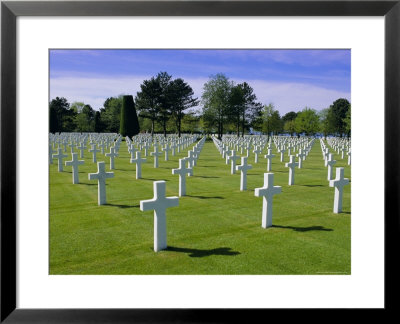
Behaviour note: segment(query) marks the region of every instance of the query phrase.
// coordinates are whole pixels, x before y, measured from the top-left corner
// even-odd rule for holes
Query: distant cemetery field
[[[154,167],[153,146],[148,151],[148,157],[141,149],[141,157],[147,159],[141,166],[141,178],[136,178],[136,163],[130,163],[131,156],[125,138],[121,141],[118,154],[114,161],[114,169],[110,170],[110,157],[97,151],[95,164],[88,140],[82,156],[76,147],[77,159],[85,162],[79,166],[77,183],[73,183],[72,166],[64,163],[72,160],[70,146],[64,153],[64,145],[59,144],[66,157],[62,159],[63,170],[59,172],[56,158],[50,158],[49,173],[50,274],[97,274],[101,275],[114,274],[162,275],[171,274],[213,275],[244,274],[276,275],[280,274],[321,275],[351,275],[351,168],[348,164],[348,156],[336,152],[327,141],[323,141],[336,162],[332,169],[332,180],[336,175],[335,168],[344,167],[344,177],[350,180],[343,188],[342,210],[338,213],[333,213],[335,188],[330,188],[320,139],[316,138],[301,168],[295,167],[294,184],[289,186],[288,152],[284,152],[284,162],[279,161],[281,154],[272,141],[272,158],[269,172],[274,174],[274,186],[281,186],[281,193],[273,195],[273,210],[272,227],[262,228],[263,197],[255,197],[255,189],[264,186],[264,175],[267,171],[267,144],[263,148],[256,164],[252,145],[247,162],[253,167],[247,171],[247,188],[240,191],[241,177],[240,170],[231,175],[231,164],[224,159],[210,136],[205,139],[191,176],[186,176],[186,195],[179,197],[179,206],[166,208],[167,248],[157,252],[153,249],[154,231],[153,210],[140,211],[140,201],[153,199],[153,181],[166,180],[166,197],[179,196],[179,176],[171,171],[179,167],[179,160],[188,156],[188,152],[200,141],[200,136],[194,142],[174,155],[170,151],[167,162],[163,153],[159,156],[158,167]],[[113,177],[105,179],[106,203],[99,206],[98,180],[89,180],[88,174],[97,173],[99,161],[105,161],[105,171],[114,173]],[[233,146],[228,150],[236,150],[237,156],[246,156],[246,148],[242,151]],[[55,145],[53,155],[58,153]],[[235,164],[242,164],[239,158]]]

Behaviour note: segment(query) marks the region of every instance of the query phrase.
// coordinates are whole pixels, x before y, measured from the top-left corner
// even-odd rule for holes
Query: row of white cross
[[[153,199],[140,201],[140,211],[154,210],[154,250],[157,252],[167,247],[166,219],[166,209],[170,207],[178,206],[179,202],[179,197],[166,197],[166,185],[165,181],[155,181],[153,185],[154,195]],[[255,197],[263,197],[262,222],[262,228],[272,227],[272,204],[273,196],[282,192],[281,186],[274,186],[274,173],[264,173],[264,186],[255,190]],[[179,160],[179,169],[172,169],[172,174],[179,174],[179,196],[186,196],[186,175],[193,175],[193,168],[206,138],[202,138],[192,151],[189,151],[189,156]],[[233,151],[231,156],[227,155],[226,150],[222,150],[222,146],[220,141],[213,137],[214,143],[220,151],[226,152],[226,162],[231,161],[231,165],[235,165],[233,170],[231,166],[231,174],[235,171],[241,171],[241,179],[240,190],[246,190],[247,184],[247,171],[253,167],[247,164],[247,157],[241,157],[241,165],[236,166],[236,161],[239,157]],[[114,173],[105,171],[105,162],[98,162],[98,173],[89,173],[89,180],[98,180],[98,201],[99,205],[106,204],[105,182],[107,178],[114,178]],[[337,168],[337,175],[336,179],[330,181],[329,185],[335,188],[334,212],[339,213],[342,209],[342,204],[343,186],[349,183],[349,179],[344,179],[344,168]],[[71,165],[73,169],[73,183],[78,183],[77,171],[78,165],[83,164],[84,161],[78,161],[77,154],[73,152],[72,157],[72,161],[67,161],[65,165]],[[294,184],[294,168],[300,164],[294,161],[294,156],[290,155],[290,162],[285,164],[293,173],[289,175],[289,185]],[[131,163],[136,163],[136,179],[141,178],[140,169],[141,163],[146,159],[141,159],[140,151],[136,151],[136,159],[131,159]],[[156,159],[161,152],[158,152],[158,146],[155,146],[155,151],[153,155]],[[130,153],[132,154],[132,144],[128,140],[127,145],[131,149]],[[266,157],[273,158],[270,148]],[[188,161],[188,167],[185,166]],[[63,153],[59,151],[59,155]],[[270,170],[270,163],[268,167]]]
[[[255,189],[255,195],[259,197],[263,196],[262,227],[266,228],[272,226],[272,199],[275,194],[281,193],[282,189],[280,186],[273,186],[274,177],[274,173],[264,173],[264,187]],[[336,179],[332,179],[332,166],[337,162],[332,159],[332,154],[329,154],[329,158],[325,160],[328,167],[328,178],[330,187],[335,187],[334,203],[333,212],[338,213],[342,212],[343,187],[349,183],[349,179],[344,179],[344,168],[336,168]],[[247,180],[247,171],[253,167],[247,164],[247,157],[241,157],[241,165],[235,167],[236,161],[239,157],[234,150],[231,150],[231,156],[227,155],[227,151],[222,142],[213,136],[212,138],[215,145],[222,155],[226,157],[226,162],[231,161],[231,174],[233,174],[235,170],[241,171],[240,191],[246,190]],[[301,153],[302,148],[297,155],[299,158],[299,162],[295,162],[295,156],[290,154],[290,162],[284,165],[289,168],[289,185],[294,185],[294,179],[295,167],[297,166],[301,168],[302,161],[307,155],[312,146],[313,140],[310,146],[308,146],[307,154],[302,152]],[[270,160],[276,155],[272,155],[272,150],[268,147],[268,154],[264,157],[268,159],[267,172],[271,171],[271,164]],[[321,145],[324,145],[321,139]],[[260,151],[256,153],[261,153]]]
[[[170,207],[178,206],[179,202],[179,197],[166,197],[166,181],[155,181],[153,185],[154,195],[153,199],[140,201],[140,211],[154,210],[154,251],[157,252],[166,248],[167,244],[166,219],[166,209]],[[193,175],[193,168],[195,165],[205,141],[203,137],[194,147],[192,151],[189,151],[189,156],[179,160],[179,168],[172,170],[172,174],[179,174],[179,196],[186,196],[186,190],[185,174]],[[105,165],[105,161],[97,162],[98,169],[97,173],[88,173],[89,180],[98,180],[98,205],[102,205],[106,204],[106,179],[114,177],[114,172],[106,172]],[[79,183],[78,174],[78,166],[84,163],[83,159],[79,161],[77,153],[72,153],[72,161],[66,161],[65,165],[72,166],[73,184]],[[138,180],[141,176],[141,163],[146,159],[141,159],[140,155],[140,151],[136,151],[136,159],[131,159],[131,163],[136,163],[136,177]],[[59,150],[58,158],[62,161],[62,156],[66,156]],[[185,167],[187,162],[190,167]],[[130,148],[133,145],[128,143]],[[155,152],[158,146],[155,146]]]

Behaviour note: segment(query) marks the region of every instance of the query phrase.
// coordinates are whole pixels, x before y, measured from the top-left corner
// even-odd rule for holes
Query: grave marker
[[[63,158],[66,158],[67,156],[65,153],[64,155],[61,148],[58,148],[58,154],[54,154],[53,157],[54,158],[58,159],[58,172],[62,172],[63,170]]]
[[[78,156],[77,153],[72,153],[72,160],[70,161],[66,161],[65,164],[67,166],[72,166],[72,180],[73,184],[78,184],[79,182],[79,177],[78,166],[84,164],[84,161],[82,160],[78,160]]]
[[[332,180],[329,181],[329,186],[331,187],[335,187],[334,201],[334,205],[333,212],[336,213],[341,213],[342,211],[343,189],[344,186],[349,184],[349,179],[345,178],[344,177],[344,169],[345,168],[341,167],[340,168],[336,168],[336,179]]]
[[[155,181],[153,184],[154,198],[149,200],[144,200],[140,201],[140,210],[143,211],[154,210],[154,251],[157,252],[167,248],[167,242],[166,219],[166,209],[170,207],[174,207],[179,205],[179,197],[166,197],[166,181]]]
[[[98,205],[102,205],[106,204],[106,184],[105,182],[107,178],[113,178],[115,173],[111,172],[105,172],[105,162],[102,161],[97,163],[98,167],[98,172],[96,173],[89,173],[88,176],[89,180],[98,180]]]
[[[247,189],[247,171],[253,168],[252,167],[252,166],[247,164],[247,157],[241,157],[241,164],[242,165],[236,166],[236,170],[241,171],[241,177],[240,186],[240,190],[243,191]]]
[[[263,197],[262,221],[262,228],[272,227],[272,207],[273,195],[281,193],[282,189],[281,186],[274,186],[274,173],[264,173],[264,186],[261,188],[255,188],[255,197]]]
[[[295,157],[294,155],[290,155],[290,161],[289,163],[285,163],[285,167],[288,167],[289,169],[289,180],[288,184],[290,185],[294,185],[294,179],[295,171],[295,167],[298,166],[299,163],[297,162],[295,162]]]
[[[135,163],[136,165],[136,179],[140,179],[141,177],[141,167],[142,163],[146,162],[146,158],[141,158],[141,153],[140,151],[136,151],[136,159],[130,159],[130,163]]]
[[[179,159],[179,168],[177,169],[172,169],[172,174],[179,174],[179,196],[185,196],[186,194],[186,174],[193,175],[193,169],[191,168],[186,168],[186,158],[182,158],[184,159]]]

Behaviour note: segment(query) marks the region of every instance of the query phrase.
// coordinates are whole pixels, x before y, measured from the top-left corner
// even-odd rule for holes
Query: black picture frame
[[[388,1],[293,1],[260,0],[254,1],[81,1],[1,1],[1,173],[1,300],[0,321],[6,323],[115,323],[172,322],[176,323],[221,322],[237,322],[240,315],[256,319],[259,315],[265,316],[264,312],[272,310],[256,309],[92,309],[16,309],[17,294],[16,289],[16,164],[16,21],[18,16],[383,16],[385,20],[385,104],[384,111],[385,129],[384,133],[385,149],[385,186],[384,190],[385,198],[385,311],[395,311],[397,306],[396,292],[399,287],[397,269],[392,262],[398,258],[398,251],[392,249],[399,246],[400,213],[399,174],[400,78],[400,0]]]

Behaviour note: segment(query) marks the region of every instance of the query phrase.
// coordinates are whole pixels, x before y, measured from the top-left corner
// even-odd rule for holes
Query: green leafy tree
[[[241,113],[242,114],[241,118],[242,128],[242,138],[244,135],[245,129],[254,124],[261,114],[262,108],[262,103],[257,102],[257,98],[252,87],[248,83],[244,82],[238,85],[242,89],[243,101],[244,101],[243,106]]]
[[[153,77],[149,80],[144,80],[142,84],[140,85],[141,91],[137,93],[135,99],[136,107],[139,112],[139,116],[143,118],[149,119],[151,122],[151,135],[153,136],[155,128],[155,122],[159,119],[159,114],[160,100],[162,88],[161,88],[159,80]]]
[[[171,108],[173,100],[173,96],[171,92],[171,85],[170,87],[172,76],[165,72],[161,72],[156,76],[156,80],[159,84],[160,90],[156,99],[158,103],[157,119],[162,127],[163,131],[164,137],[166,137],[167,131],[167,124],[170,118],[171,114]]]
[[[83,102],[73,102],[72,104],[71,102],[70,109],[75,111],[76,113],[80,113],[85,105]]]
[[[229,96],[229,104],[230,108],[229,110],[230,116],[229,116],[236,126],[236,131],[238,138],[240,133],[241,119],[244,109],[245,102],[243,88],[239,85],[237,85],[232,87]]]
[[[295,120],[289,120],[285,122],[284,121],[284,125],[283,127],[284,131],[288,133],[292,136],[293,136],[296,131],[295,124]]]
[[[133,96],[127,95],[122,97],[122,104],[120,122],[120,128],[119,132],[123,137],[127,136],[130,138],[133,136],[138,134],[140,130],[134,102],[133,100]]]
[[[76,131],[81,132],[93,132],[94,130],[94,120],[95,112],[91,106],[89,105],[85,105],[82,109],[80,113],[77,114],[76,119]]]
[[[209,81],[206,82],[203,87],[203,92],[201,100],[203,104],[203,115],[208,129],[216,128],[217,130],[218,138],[221,139],[224,132],[224,123],[228,121],[229,111],[230,106],[229,101],[232,84],[227,77],[223,74],[219,73],[219,74],[210,77]]]
[[[313,109],[306,107],[300,112],[299,112],[295,120],[295,125],[296,133],[299,134],[304,133],[308,136],[313,135],[319,131],[319,117],[316,111]]]
[[[297,113],[293,111],[292,111],[290,112],[289,112],[282,116],[282,121],[285,123],[289,121],[292,121],[296,119],[298,113]]]
[[[70,109],[70,105],[65,97],[57,97],[51,100],[49,104],[49,128],[50,132],[70,132],[74,131],[75,127],[75,118],[76,114],[75,111]]]
[[[122,95],[117,97],[110,97],[106,99],[103,105],[103,108],[100,109],[101,124],[103,124],[105,132],[115,133],[119,132],[122,103]]]
[[[271,130],[275,135],[281,133],[283,129],[283,124],[280,115],[279,111],[275,110],[274,110],[271,115],[270,126]]]
[[[267,134],[267,138],[269,139],[269,135],[277,128],[277,117],[275,113],[276,111],[273,104],[271,103],[263,106],[262,115],[263,123],[262,127],[262,131]]]
[[[194,93],[192,88],[180,78],[174,80],[169,84],[167,92],[168,99],[170,103],[171,114],[174,118],[176,128],[178,133],[178,137],[182,136],[181,135],[182,121],[185,115],[184,111],[190,108],[197,106],[199,102],[197,98],[193,98]]]
[[[320,121],[320,131],[323,133],[324,137],[325,139],[326,137],[326,136],[332,132],[332,129],[330,121],[330,117],[331,111],[329,108],[324,108],[326,109],[323,109],[318,113]]]
[[[345,131],[347,135],[347,137],[350,137],[351,131],[351,105],[350,103],[348,111],[346,112],[346,116],[344,120],[345,127]]]
[[[328,118],[329,126],[335,134],[340,136],[341,138],[344,134],[348,133],[346,131],[346,124],[345,120],[347,115],[347,113],[350,108],[350,104],[348,100],[347,99],[339,98],[341,99],[337,99],[330,107],[330,110]]]
[[[96,111],[95,113],[94,120],[94,132],[101,133],[105,131],[105,126],[102,121],[101,119],[101,115],[100,111]]]

